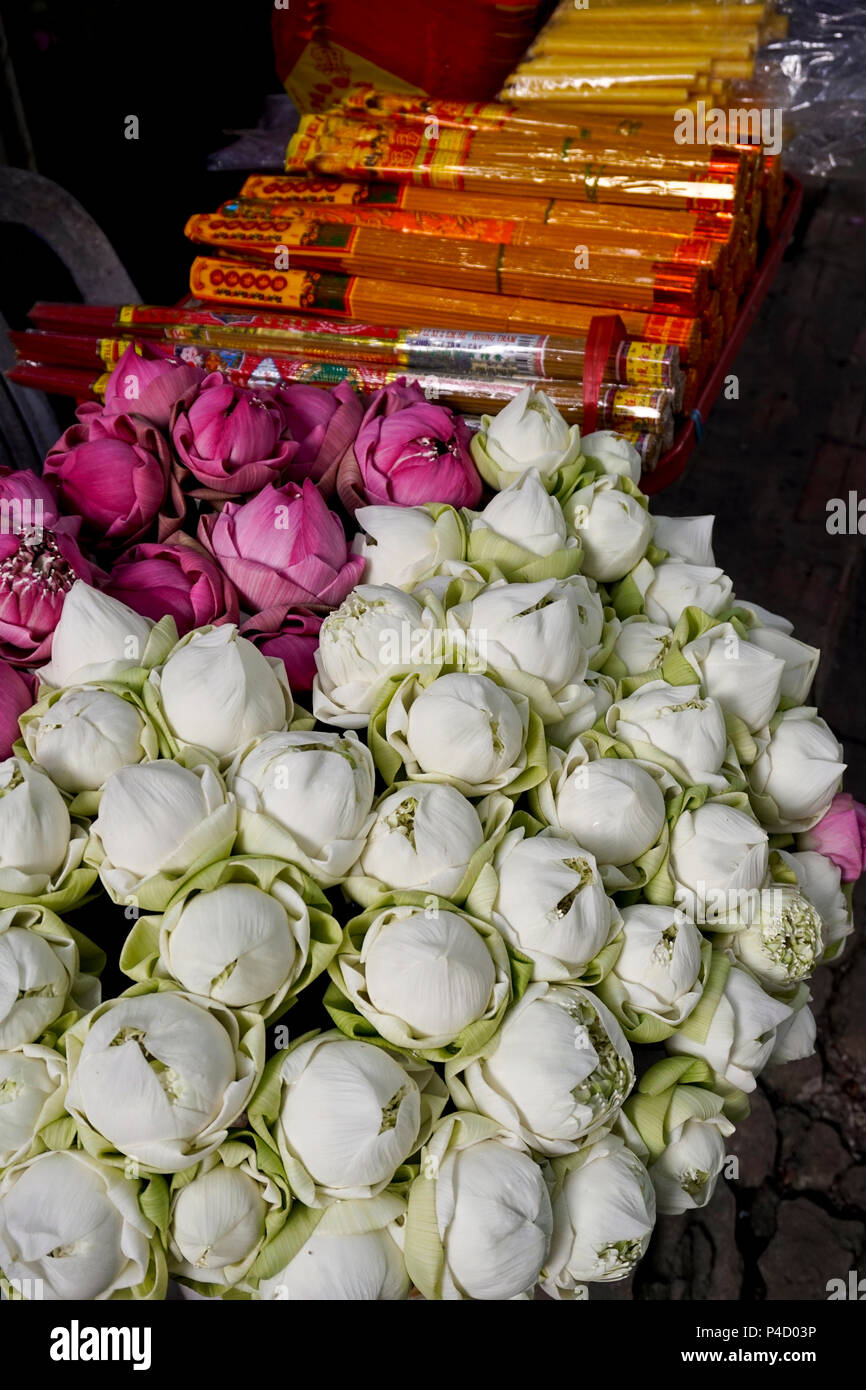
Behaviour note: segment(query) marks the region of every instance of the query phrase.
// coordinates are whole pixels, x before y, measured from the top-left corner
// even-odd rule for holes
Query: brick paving
[[[739,400],[720,400],[686,475],[653,502],[654,509],[678,515],[714,512],[716,559],[734,578],[735,592],[793,620],[796,635],[823,650],[814,699],[846,749],[846,789],[866,801],[866,661],[866,535],[830,535],[826,528],[828,499],[866,492],[866,184],[836,185],[807,205],[796,238],[734,367],[739,380]],[[816,1056],[763,1073],[750,1116],[729,1142],[739,1161],[739,1181],[721,1181],[709,1208],[682,1218],[660,1218],[651,1248],[632,1280],[591,1290],[591,1298],[824,1300],[828,1280],[866,1269],[866,896],[860,891],[853,939],[838,965],[822,968],[812,983],[819,1034]]]

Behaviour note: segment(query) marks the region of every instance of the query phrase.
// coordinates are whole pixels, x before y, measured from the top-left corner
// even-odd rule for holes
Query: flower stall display
[[[709,1202],[761,1069],[814,1050],[809,977],[842,952],[853,928],[850,891],[866,860],[866,813],[842,787],[844,751],[808,699],[819,656],[781,618],[740,597],[712,554],[712,519],[655,516],[637,487],[641,460],[627,440],[603,431],[586,440],[532,387],[477,428],[404,381],[361,401],[348,387],[254,390],[129,351],[110,378],[104,408],[86,405],[47,458],[44,478],[4,470],[0,486],[0,1292],[15,1299],[37,1279],[45,1299],[164,1299],[171,1279],[185,1296],[253,1300],[569,1300],[631,1273],[648,1248],[657,1213],[676,1215]]]

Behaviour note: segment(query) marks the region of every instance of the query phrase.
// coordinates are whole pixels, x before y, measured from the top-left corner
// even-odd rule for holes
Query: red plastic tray
[[[642,490],[650,496],[669,486],[682,474],[703,435],[707,420],[716,402],[740,348],[760,309],[791,239],[802,207],[803,187],[799,181],[787,176],[787,194],[782,214],[774,237],[759,266],[757,273],[743,302],[732,332],[725,345],[720,359],[702,387],[693,413],[679,428],[673,445],[662,457],[654,470],[642,477],[640,484]]]

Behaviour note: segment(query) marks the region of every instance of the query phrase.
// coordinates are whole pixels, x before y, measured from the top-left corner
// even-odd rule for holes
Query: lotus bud
[[[656,1207],[652,1183],[642,1163],[617,1135],[609,1135],[582,1149],[574,1158],[555,1163],[556,1184],[553,1202],[553,1232],[549,1253],[542,1271],[542,1288],[554,1299],[573,1300],[583,1282],[611,1282],[628,1276],[646,1252],[655,1222]]]
[[[499,1032],[461,1073],[461,1061],[450,1063],[445,1074],[457,1105],[487,1115],[533,1150],[546,1156],[571,1153],[612,1123],[635,1080],[631,1050],[615,1018],[592,992],[571,984],[551,985],[531,984],[522,999],[506,1014]]]

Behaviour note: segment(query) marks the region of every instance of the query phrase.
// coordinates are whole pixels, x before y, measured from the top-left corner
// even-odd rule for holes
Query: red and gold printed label
[[[254,175],[247,178],[241,190],[240,197],[245,200],[268,201],[275,199],[327,204],[332,206],[370,204],[378,206],[400,206],[404,193],[403,185],[370,184],[338,178],[304,177],[285,175]]]
[[[625,364],[625,374],[628,381],[637,385],[660,387],[669,385],[671,380],[671,366],[674,354],[669,346],[663,343],[631,342],[623,345],[621,361]]]
[[[267,228],[270,236],[286,241],[277,234],[293,222],[347,223],[360,227],[498,244],[511,244],[516,231],[516,224],[510,221],[457,214],[421,211],[409,212],[386,207],[332,207],[315,204],[275,203],[269,209],[270,216],[266,218],[254,213],[244,204],[228,203],[219,211],[226,228]],[[196,216],[188,225],[203,220]],[[188,229],[187,235],[197,239]]]
[[[274,252],[280,247],[291,248],[309,247],[336,256],[351,251],[360,228],[350,223],[323,221],[304,218],[291,221],[280,219],[228,218],[218,215],[194,215],[187,223],[185,233],[189,239],[206,244]]]
[[[641,423],[656,433],[660,427],[661,417],[668,404],[668,397],[664,391],[634,387],[612,386],[605,391],[603,399],[600,403],[602,417],[605,424],[610,425],[619,420],[627,419]]]
[[[469,128],[501,129],[506,126],[510,117],[518,111],[516,107],[504,107],[498,103],[469,103],[420,97],[405,93],[378,91],[370,87],[359,86],[343,101],[343,107],[349,112],[358,111],[386,115],[391,121],[428,122],[433,118],[441,125]]]
[[[128,347],[134,347],[137,352],[141,353],[141,346],[130,338],[102,338],[97,341],[96,348],[98,355],[104,366],[114,367]]]
[[[320,310],[345,316],[351,316],[351,291],[355,277],[316,271],[276,271],[242,263],[229,263],[216,259],[199,257],[193,263],[189,285],[193,294],[207,300],[256,305],[270,305],[310,312]]]

